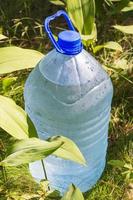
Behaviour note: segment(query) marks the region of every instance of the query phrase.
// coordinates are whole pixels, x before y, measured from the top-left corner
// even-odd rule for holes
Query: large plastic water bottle
[[[73,183],[77,186],[84,192],[91,188],[97,181],[100,177],[103,171],[105,166],[107,146],[108,130],[113,89],[110,78],[98,62],[88,52],[83,49],[79,33],[75,31],[70,19],[64,11],[59,11],[54,15],[45,19],[45,28],[47,33],[55,48],[51,51],[41,60],[30,74],[26,82],[24,94],[25,102],[25,107],[27,112],[34,123],[38,132],[39,138],[44,139],[56,135],[63,135],[73,140],[77,144],[84,156],[87,162],[87,167],[82,166],[74,162],[51,156],[44,160],[46,170],[48,178],[52,187],[63,192],[65,191],[69,184]],[[59,33],[57,43],[55,40],[50,30],[49,25],[50,21],[62,15],[64,16],[68,24],[69,30],[64,31]],[[44,178],[44,173],[41,161],[37,161],[30,164],[30,171],[33,177],[38,181]]]

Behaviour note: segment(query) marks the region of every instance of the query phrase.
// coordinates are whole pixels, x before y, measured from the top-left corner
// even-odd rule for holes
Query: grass
[[[126,163],[130,163],[133,165],[133,115],[133,104],[132,102],[133,98],[132,89],[133,75],[132,40],[131,36],[124,35],[113,30],[108,30],[109,36],[106,32],[106,25],[104,25],[104,30],[100,30],[107,36],[106,41],[115,40],[119,42],[123,47],[123,51],[122,53],[106,50],[100,51],[96,56],[99,61],[103,64],[110,75],[112,79],[114,87],[114,96],[112,106],[111,118],[109,132],[109,143],[107,155],[107,164],[104,172],[101,178],[91,190],[84,194],[86,200],[133,200],[133,190],[129,185],[133,182],[133,178],[131,177],[127,179],[123,173],[126,169],[122,168],[117,168],[108,164],[108,161],[113,160],[121,160]],[[2,173],[0,173],[0,200],[44,200],[47,193],[46,190],[45,182],[40,184],[35,183],[29,172],[27,165],[17,167],[10,167],[6,168],[6,179],[5,182]],[[0,9],[2,9],[2,19],[7,20],[7,24],[3,26],[3,32],[7,30],[7,35],[9,35],[11,43],[24,47],[34,48],[43,51],[50,48],[49,43],[45,38],[44,42],[41,33],[41,27],[36,28],[28,31],[28,36],[25,32],[21,37],[19,34],[24,31],[25,22],[23,19],[23,25],[21,29],[17,29],[16,33],[14,33],[16,22],[9,19],[12,14],[6,11],[2,2]],[[25,81],[30,71],[31,70],[26,70],[17,72],[0,77],[0,94],[13,98],[19,106],[24,107],[23,94],[23,89]],[[0,132],[0,137],[5,147],[6,156],[7,155],[11,145],[14,143],[14,139],[1,129]],[[4,89],[3,86],[3,79],[11,77],[15,77],[15,81],[10,85]],[[19,12],[19,19],[23,16],[27,16],[28,8],[31,6],[29,2],[29,5],[22,9],[22,16]],[[122,60],[122,59],[126,60],[126,64],[120,65],[122,66],[116,69],[115,65],[116,60]],[[58,193],[53,195],[54,197],[48,200],[53,199],[55,200],[60,199]],[[100,37],[103,33],[99,33],[100,43],[104,42],[104,37]],[[0,155],[4,156],[3,149],[0,144]],[[18,16],[18,12],[19,8],[14,8],[16,9],[13,13]],[[47,12],[53,11],[53,7],[44,13],[48,16]],[[35,12],[35,16],[44,11]],[[31,20],[34,28],[36,24]],[[40,4],[36,9],[41,8]],[[29,35],[33,36],[28,40]],[[8,5],[12,10],[12,5]],[[37,18],[37,22],[41,22]],[[30,17],[33,18],[32,14]],[[28,1],[26,1],[27,5]]]

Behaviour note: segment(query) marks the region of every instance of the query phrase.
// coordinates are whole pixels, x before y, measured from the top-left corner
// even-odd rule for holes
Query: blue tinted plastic
[[[46,18],[44,22],[45,29],[48,34],[48,35],[50,39],[57,51],[63,54],[73,55],[78,53],[81,52],[82,48],[82,44],[79,33],[77,33],[69,17],[65,11],[61,10],[55,14]],[[63,16],[65,19],[67,23],[70,30],[61,32],[58,37],[58,42],[55,40],[49,26],[50,22],[59,16]]]
[[[75,55],[81,52],[82,50],[82,44],[81,40],[80,35],[79,33],[75,31],[70,31],[70,30],[68,31],[62,31],[58,36],[58,43],[60,47],[65,53],[65,54],[70,55]]]
[[[108,138],[108,128],[113,90],[111,80],[100,64],[87,52],[83,49],[79,54],[72,56],[59,53],[54,49],[50,52],[38,63],[29,76],[26,82],[24,93],[26,111],[29,115],[37,128],[38,134],[41,139],[46,139],[52,136],[61,134],[73,140],[77,144],[84,156],[87,162],[87,166],[85,167],[71,161],[65,160],[52,156],[51,156],[44,160],[45,166],[50,184],[52,188],[60,190],[63,193],[71,183],[75,184],[77,186],[84,192],[91,188],[97,181],[100,177],[105,167]],[[40,161],[35,162],[30,164],[30,171],[33,177],[38,181],[44,178],[44,172]]]

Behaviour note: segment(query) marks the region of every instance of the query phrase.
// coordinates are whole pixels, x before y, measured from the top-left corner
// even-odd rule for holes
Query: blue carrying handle
[[[54,37],[52,33],[49,25],[51,21],[58,17],[63,16],[65,19],[67,23],[70,30],[76,31],[69,17],[65,11],[61,10],[59,11],[53,15],[46,18],[44,22],[44,26],[47,33],[51,41],[58,52],[63,53],[65,52],[62,50],[57,42]]]

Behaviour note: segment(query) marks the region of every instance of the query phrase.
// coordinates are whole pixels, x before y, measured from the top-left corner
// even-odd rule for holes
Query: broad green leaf
[[[91,34],[89,35],[81,35],[81,39],[87,41],[88,40],[92,40],[92,39],[96,38],[97,32],[96,28],[96,24],[94,24],[94,28]]]
[[[67,0],[67,11],[73,23],[80,33],[80,34],[84,35],[88,35],[92,33],[93,28],[95,20],[95,1],[93,0]]]
[[[117,168],[121,167],[119,168],[124,167],[125,163],[123,161],[119,160],[111,160],[107,163],[115,167],[119,167]]]
[[[116,42],[111,41],[109,42],[108,42],[102,45],[99,45],[95,46],[93,50],[94,52],[95,53],[103,48],[106,48],[114,50],[121,51],[122,52],[123,51],[121,45],[120,45]]]
[[[50,142],[41,140],[36,138],[29,138],[16,143],[14,146],[13,151],[13,153],[3,160],[0,164],[0,165],[7,166],[15,166],[23,164],[32,162],[38,160],[40,160],[48,156],[54,152],[56,150],[62,145],[62,142],[60,141],[54,141]]]
[[[53,137],[47,141],[41,140],[36,138],[32,138],[26,139],[16,143],[14,146],[13,151],[14,152],[1,162],[1,165],[11,166],[15,166],[26,163],[32,162],[38,160],[43,159],[49,155],[52,154],[62,158],[72,160],[77,162],[81,164],[85,164],[85,161],[77,146],[74,143],[74,142],[67,138],[60,136],[55,136],[57,137]]]
[[[76,144],[71,140],[65,137],[61,136],[57,136],[56,138],[56,136],[51,138],[47,141],[57,141],[55,140],[63,142],[63,145],[58,150],[53,153],[55,155],[64,159],[66,159],[74,161],[83,165],[86,165],[86,162],[82,154]]]
[[[114,27],[114,28],[124,33],[129,34],[133,34],[133,25],[124,26],[118,25],[116,25],[112,27]]]
[[[29,68],[33,68],[37,63],[44,55],[41,53],[37,51],[28,49],[23,49],[18,47],[14,47],[14,46],[12,47],[4,47],[0,48],[0,74],[8,73],[11,72],[15,71]]]
[[[84,200],[83,194],[82,193],[79,188],[75,187],[75,185],[71,184],[73,185],[70,185],[68,190],[61,199],[62,200]]]
[[[22,108],[15,104],[15,102],[11,99],[7,97],[1,96],[0,94],[0,127],[6,131],[7,132],[14,137],[18,139],[25,139],[29,137],[36,137],[37,135],[36,131],[33,124],[30,119]]]
[[[92,41],[96,40],[97,36],[97,30],[95,22],[93,28],[93,29],[91,34],[89,35],[81,35],[81,37],[82,41],[85,46],[89,46],[92,42]]]
[[[4,35],[0,34],[0,40],[6,39],[8,38]]]
[[[133,2],[131,1],[130,1],[127,6],[122,9],[121,11],[124,12],[132,11],[133,9]]]
[[[56,5],[60,6],[64,6],[65,4],[63,1],[59,0],[49,0],[50,2]]]

